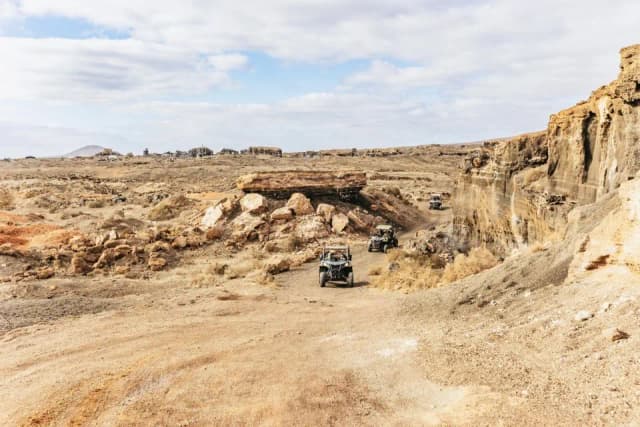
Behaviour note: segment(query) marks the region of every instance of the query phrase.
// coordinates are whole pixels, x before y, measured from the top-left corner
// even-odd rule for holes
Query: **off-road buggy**
[[[442,198],[441,194],[432,194],[429,201],[429,209],[434,210],[438,210],[442,209]]]
[[[378,225],[373,235],[371,235],[369,240],[368,247],[369,252],[377,251],[381,251],[385,253],[390,249],[398,247],[398,240],[395,233],[395,229],[390,225]]]
[[[345,282],[349,287],[353,287],[354,283],[354,277],[352,263],[352,255],[349,246],[334,246],[330,247],[324,247],[320,258],[319,275],[319,282],[321,287],[325,287],[327,282]]]

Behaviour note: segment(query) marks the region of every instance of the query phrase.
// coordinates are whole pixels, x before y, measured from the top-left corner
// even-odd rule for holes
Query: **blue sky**
[[[0,0],[0,53],[4,59],[0,74],[0,157],[61,155],[83,145],[100,144],[125,152],[140,152],[146,147],[159,152],[207,145],[214,149],[262,144],[278,145],[289,151],[338,147],[373,147],[475,141],[545,128],[549,115],[587,97],[591,90],[616,78],[619,48],[639,42],[637,30],[640,3],[624,0],[609,4],[593,1],[541,1],[529,4],[504,0],[485,0],[444,2],[432,0],[348,0],[192,1],[188,3],[170,1],[114,0],[107,2],[71,0]]]

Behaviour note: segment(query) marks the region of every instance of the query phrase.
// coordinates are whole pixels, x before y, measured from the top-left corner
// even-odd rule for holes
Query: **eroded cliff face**
[[[640,168],[640,44],[622,49],[621,72],[614,82],[595,91],[588,100],[552,116],[546,131],[523,135],[507,140],[485,143],[484,148],[466,160],[463,173],[458,181],[453,204],[454,214],[454,234],[460,239],[474,245],[485,245],[502,256],[517,247],[563,234],[567,223],[567,215],[574,207],[595,202],[633,177]]]

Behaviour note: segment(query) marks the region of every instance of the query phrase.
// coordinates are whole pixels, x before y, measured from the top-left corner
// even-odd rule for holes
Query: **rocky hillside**
[[[458,239],[477,245],[486,245],[496,252],[503,255],[522,245],[561,235],[565,231],[568,213],[575,207],[596,202],[636,174],[640,166],[640,44],[621,49],[621,71],[615,81],[594,91],[588,100],[552,116],[546,131],[523,135],[507,140],[488,142],[465,160],[464,171],[457,184],[454,202],[454,233]]]

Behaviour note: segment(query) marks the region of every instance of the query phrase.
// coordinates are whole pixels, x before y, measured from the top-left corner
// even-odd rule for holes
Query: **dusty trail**
[[[401,296],[368,288],[366,272],[371,265],[382,264],[384,255],[367,253],[363,245],[355,248],[356,287],[318,287],[314,263],[278,277],[282,286],[276,290],[234,283],[226,286],[234,291],[222,294],[217,289],[177,289],[150,305],[141,303],[131,309],[103,313],[15,330],[2,337],[0,364],[0,425],[270,425],[367,424],[430,424],[466,422],[474,414],[461,408],[477,400],[477,390],[441,387],[426,380],[416,360],[418,337],[396,320]]]

